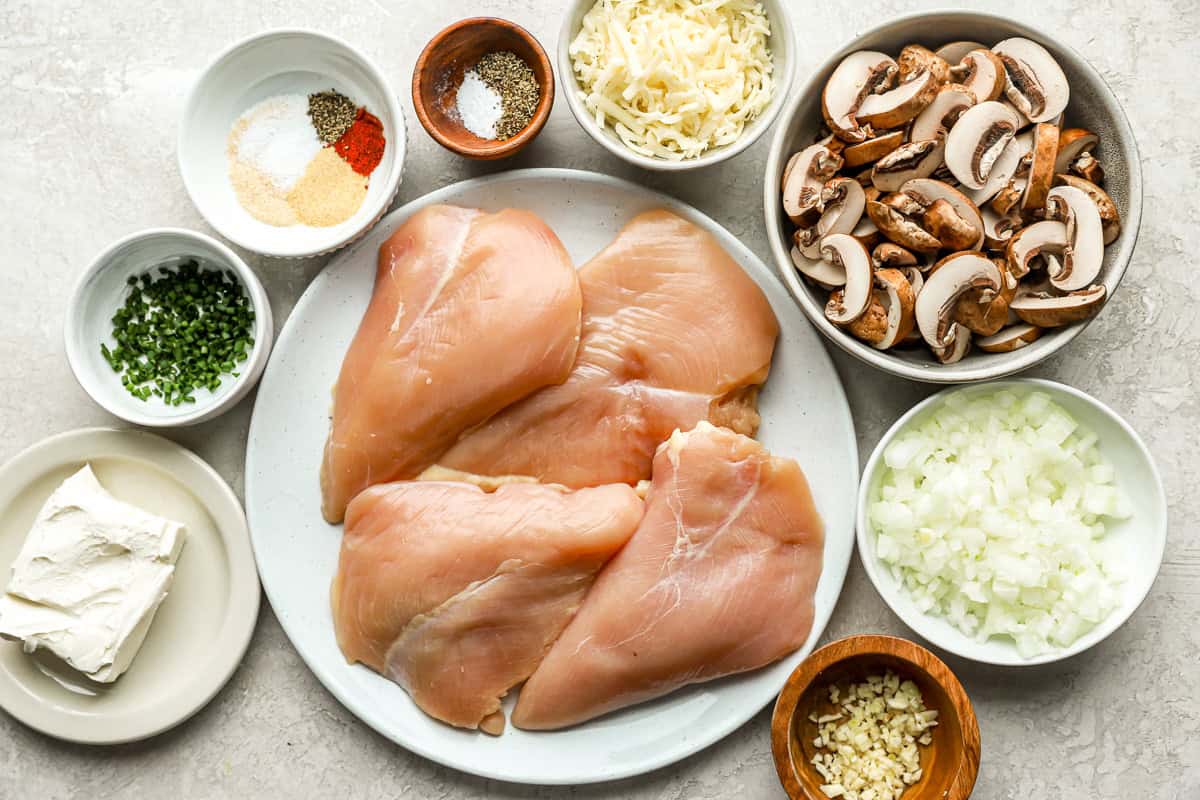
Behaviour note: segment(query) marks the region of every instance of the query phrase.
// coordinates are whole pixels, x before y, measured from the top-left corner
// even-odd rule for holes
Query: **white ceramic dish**
[[[1024,370],[1050,357],[1082,332],[1088,321],[1045,332],[1036,342],[1010,353],[992,354],[975,351],[956,364],[942,365],[933,360],[926,347],[880,351],[844,332],[823,315],[828,293],[801,280],[789,256],[792,226],[781,210],[780,188],[783,169],[791,154],[817,140],[821,125],[821,91],[833,70],[849,52],[875,50],[896,55],[905,44],[918,43],[934,48],[955,40],[971,40],[991,44],[1016,35],[1038,41],[1052,53],[1068,77],[1072,95],[1065,113],[1067,125],[1087,128],[1101,137],[1096,153],[1106,174],[1105,187],[1119,210],[1122,228],[1119,238],[1106,248],[1101,278],[1111,302],[1133,255],[1142,213],[1142,178],[1141,163],[1133,131],[1115,95],[1098,72],[1075,50],[1048,34],[1004,16],[964,10],[945,10],[916,13],[893,18],[859,35],[810,73],[808,81],[798,89],[782,115],[770,147],[763,186],[766,227],[775,268],[798,304],[816,328],[834,344],[856,358],[886,372],[913,380],[935,383],[958,383],[994,379]]]
[[[170,427],[190,425],[212,419],[236,405],[254,386],[266,365],[271,347],[273,320],[269,300],[260,281],[242,259],[228,247],[207,235],[182,229],[158,228],[139,232],[119,240],[97,256],[77,281],[67,311],[64,332],[66,354],[76,379],[93,400],[115,416],[132,423],[148,427]],[[114,347],[111,318],[125,301],[128,277],[142,274],[159,265],[173,265],[193,257],[208,265],[233,270],[249,296],[255,314],[254,343],[246,360],[237,365],[238,377],[226,374],[217,390],[199,389],[194,392],[196,403],[172,406],[153,396],[144,401],[134,397],[122,386],[119,374],[112,369],[99,350],[101,342]]]
[[[95,684],[49,657],[25,655],[19,643],[0,641],[0,706],[22,722],[50,736],[90,744],[114,744],[147,738],[180,723],[201,709],[231,677],[246,651],[257,620],[260,591],[244,515],[235,494],[214,470],[193,453],[165,439],[145,432],[93,428],[53,436],[27,449],[0,468],[0,575],[6,585],[12,564],[43,502],[64,479],[89,462],[101,483],[118,498],[186,524],[187,534],[170,592],[156,614],[145,641],[129,670],[111,685]]]
[[[317,255],[334,250],[355,239],[377,221],[395,197],[401,179],[406,147],[406,130],[402,107],[382,72],[367,57],[342,40],[315,31],[286,29],[263,32],[236,43],[215,58],[200,76],[190,94],[181,122],[177,152],[184,184],[196,208],[221,235],[243,247],[270,256],[293,258]],[[367,196],[358,212],[344,223],[324,228],[301,225],[279,228],[259,221],[240,207],[229,179],[226,149],[230,128],[245,111],[268,97],[282,93],[307,94],[335,88],[381,119],[387,141],[382,161],[371,176]]]
[[[857,538],[859,554],[868,574],[883,599],[908,627],[941,649],[975,661],[1004,666],[1026,666],[1059,661],[1089,649],[1110,635],[1133,614],[1151,589],[1164,557],[1167,527],[1167,510],[1164,488],[1153,458],[1138,434],[1109,407],[1080,390],[1059,383],[1038,379],[1010,379],[944,390],[919,403],[896,422],[883,437],[868,460],[859,489],[857,508]],[[916,423],[953,392],[991,392],[1007,387],[1044,391],[1082,425],[1097,434],[1101,453],[1114,465],[1118,484],[1132,502],[1134,513],[1130,519],[1122,521],[1107,520],[1107,536],[1127,556],[1122,561],[1128,577],[1120,586],[1121,602],[1105,621],[1066,648],[1031,658],[1022,658],[1011,639],[997,637],[981,643],[959,631],[943,618],[920,611],[875,554],[875,536],[866,516],[869,503],[876,497],[886,468],[882,453],[901,431]]]
[[[759,259],[729,233],[693,208],[628,182],[593,173],[552,168],[510,172],[451,185],[410,203],[387,217],[366,237],[332,262],[310,285],[285,326],[259,391],[248,438],[246,473],[247,509],[262,579],[273,608],[287,634],[313,672],[342,703],[377,731],[420,755],[464,771],[501,780],[542,784],[579,784],[636,775],[675,762],[728,735],[773,699],[796,664],[810,651],[826,625],[841,588],[851,551],[857,452],[853,426],[841,384],[818,337],[790,305],[790,300]],[[499,739],[451,728],[421,713],[401,688],[361,665],[348,665],[335,643],[327,590],[336,568],[342,530],[322,521],[317,475],[329,423],[330,388],[371,294],[379,245],[414,211],[438,202],[486,208],[523,207],[540,214],[557,233],[578,265],[602,249],[629,218],[648,208],[667,207],[712,232],[763,289],[780,320],[781,331],[770,379],[759,399],[763,422],[759,437],[777,454],[795,457],[805,469],[827,527],[823,571],[816,595],[816,615],[811,635],[801,650],[767,669],[675,692],[670,696],[563,731],[542,734],[510,728]]]
[[[749,147],[765,133],[786,103],[791,89],[796,60],[796,38],[787,2],[783,0],[760,0],[772,27],[768,43],[771,50],[775,91],[768,106],[759,117],[746,126],[737,140],[728,145],[711,149],[697,157],[678,161],[641,155],[628,148],[608,125],[600,126],[584,105],[582,90],[576,77],[568,48],[581,28],[583,16],[595,5],[596,0],[572,0],[560,26],[556,57],[560,89],[573,115],[587,134],[608,151],[630,163],[646,169],[661,171],[685,171],[712,165],[734,157]]]

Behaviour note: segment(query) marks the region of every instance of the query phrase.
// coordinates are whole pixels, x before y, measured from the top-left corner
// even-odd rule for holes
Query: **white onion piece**
[[[992,393],[955,393],[894,440],[884,452],[886,470],[869,512],[879,557],[921,611],[943,617],[959,630],[979,641],[1010,636],[1023,658],[1067,647],[1106,618],[1118,604],[1119,558],[1105,542],[1105,518],[1124,519],[1132,515],[1129,501],[1115,484],[1115,472],[1099,451],[1096,438],[1042,391],[1003,390]]]

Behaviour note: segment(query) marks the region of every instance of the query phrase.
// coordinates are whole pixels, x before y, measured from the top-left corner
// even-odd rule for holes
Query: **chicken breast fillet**
[[[569,375],[579,341],[581,294],[575,270],[561,242],[540,218],[526,211],[506,210],[492,214],[439,204],[415,213],[381,246],[373,295],[342,366],[335,391],[331,427],[321,471],[322,505],[326,520],[339,523],[350,500],[369,485],[413,477],[430,466],[464,431],[542,387],[563,382]]]
[[[606,713],[667,694],[683,686],[762,667],[798,649],[808,637],[814,614],[813,597],[822,566],[823,528],[801,468],[791,459],[773,457],[753,439],[702,422],[689,433],[676,433],[656,451],[645,515],[629,543],[604,569],[576,615],[522,689],[511,720],[525,729],[556,729],[586,721]]]
[[[642,516],[643,503],[630,486],[614,485],[574,491],[527,482],[503,485],[490,494],[467,482],[415,481],[373,486],[358,495],[348,508],[338,570],[331,592],[337,641],[348,661],[363,663],[404,687],[423,711],[451,725],[496,731],[503,726],[499,700],[513,687],[528,677],[579,607],[599,570],[629,538]]]
[[[567,382],[543,390],[500,413],[464,437],[438,461],[447,468],[489,475],[517,474],[577,487],[619,482],[632,484],[649,477],[654,449],[676,429],[689,430],[704,419],[752,436],[758,427],[757,391],[767,376],[778,331],[776,319],[762,291],[708,232],[666,210],[640,213],[623,228],[614,241],[578,271],[583,294],[583,325],[578,356]]]

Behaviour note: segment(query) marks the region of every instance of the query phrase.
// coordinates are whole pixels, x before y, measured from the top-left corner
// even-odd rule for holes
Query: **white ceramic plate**
[[[511,172],[451,185],[412,202],[385,218],[370,234],[332,262],[308,288],[285,325],[260,386],[249,435],[246,471],[247,508],[262,579],[273,609],[298,651],[325,686],[368,725],[406,748],[441,763],[482,776],[525,783],[578,784],[636,775],[675,762],[729,734],[770,701],[824,629],[840,592],[852,547],[853,503],[858,474],[854,430],[841,384],[819,339],[763,263],[723,228],[688,206],[625,181],[592,173],[551,168]],[[361,665],[348,665],[335,643],[328,597],[341,539],[341,528],[322,521],[317,472],[329,423],[330,389],[371,294],[379,245],[414,211],[439,201],[483,208],[523,207],[540,214],[557,233],[578,265],[599,251],[631,216],[653,207],[667,207],[712,232],[765,291],[782,327],[769,382],[759,399],[763,420],[760,438],[777,454],[795,457],[805,469],[828,530],[823,572],[816,595],[816,617],[810,638],[798,653],[764,670],[678,691],[670,696],[563,731],[542,734],[509,728],[499,739],[451,728],[421,713],[401,688]]]
[[[1094,646],[1120,627],[1136,610],[1147,595],[1159,571],[1164,555],[1167,527],[1167,510],[1164,488],[1152,456],[1136,432],[1110,408],[1084,392],[1064,384],[1040,379],[1011,379],[945,390],[923,400],[893,424],[872,453],[863,475],[857,507],[858,550],[867,572],[885,602],[912,630],[941,649],[975,661],[1004,666],[1027,666],[1063,660]],[[1115,469],[1117,484],[1130,499],[1135,513],[1125,521],[1107,520],[1107,536],[1123,555],[1121,562],[1127,578],[1120,586],[1120,605],[1101,623],[1068,647],[1030,658],[1020,656],[1012,639],[998,636],[982,643],[964,634],[941,617],[922,612],[875,554],[875,536],[867,521],[867,506],[877,495],[885,469],[882,454],[894,438],[954,392],[991,392],[1004,388],[1044,391],[1082,425],[1096,434],[1100,451]]]
[[[170,592],[159,609],[132,667],[112,685],[97,684],[39,654],[25,655],[20,644],[0,640],[0,706],[25,724],[53,737],[91,744],[116,744],[150,737],[180,723],[202,708],[228,680],[242,659],[255,626],[259,603],[259,586],[243,512],[232,490],[208,464],[177,444],[146,432],[93,428],[55,435],[22,452],[0,469],[0,577],[7,584],[11,566],[42,504],[61,481],[89,462],[101,483],[118,498],[186,524],[187,536]]]

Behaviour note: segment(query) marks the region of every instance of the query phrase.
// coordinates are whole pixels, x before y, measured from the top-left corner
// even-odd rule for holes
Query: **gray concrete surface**
[[[985,746],[976,798],[1003,800],[1140,797],[1149,800],[1200,799],[1200,503],[1197,499],[1200,345],[1198,270],[1200,152],[1197,77],[1200,67],[1200,4],[1192,0],[1045,4],[1026,0],[979,3],[1053,31],[1089,57],[1120,96],[1139,139],[1146,177],[1145,216],[1136,257],[1123,286],[1101,317],[1065,352],[1031,373],[1076,385],[1115,407],[1146,437],[1166,480],[1172,519],[1166,561],[1150,597],[1130,622],[1101,646],[1064,664],[1018,671],[983,668],[951,659],[977,707]],[[274,26],[309,26],[345,37],[377,58],[403,96],[417,52],[431,34],[455,19],[480,13],[508,17],[532,29],[549,49],[555,43],[563,0],[297,0],[100,3],[0,0],[0,249],[0,460],[54,432],[113,422],[76,386],[65,361],[61,337],[64,309],[74,277],[110,240],[147,226],[174,225],[208,230],[184,192],[175,162],[176,125],[189,84],[212,54],[237,38]],[[101,750],[51,741],[0,713],[0,798],[388,797],[393,798],[627,798],[631,800],[752,800],[781,797],[770,758],[767,711],[708,751],[653,774],[613,784],[569,789],[513,786],[459,774],[413,756],[357,722],[310,675],[264,603],[256,635],[241,669],[211,704],[183,727],[144,743]],[[438,148],[410,118],[411,150],[399,203],[461,178],[508,168],[547,165],[608,171],[666,191],[706,211],[765,256],[759,187],[767,143],[696,177],[662,177],[630,169],[586,138],[560,101],[544,134],[521,157],[499,165],[466,164]],[[886,426],[930,389],[877,374],[834,352],[856,416],[863,459]],[[796,3],[803,69],[814,65],[853,33],[890,14],[937,3]],[[240,492],[250,398],[221,420],[171,435],[213,463]],[[879,600],[856,559],[825,639],[874,630],[910,635]],[[320,264],[251,259],[272,297],[279,325]]]

